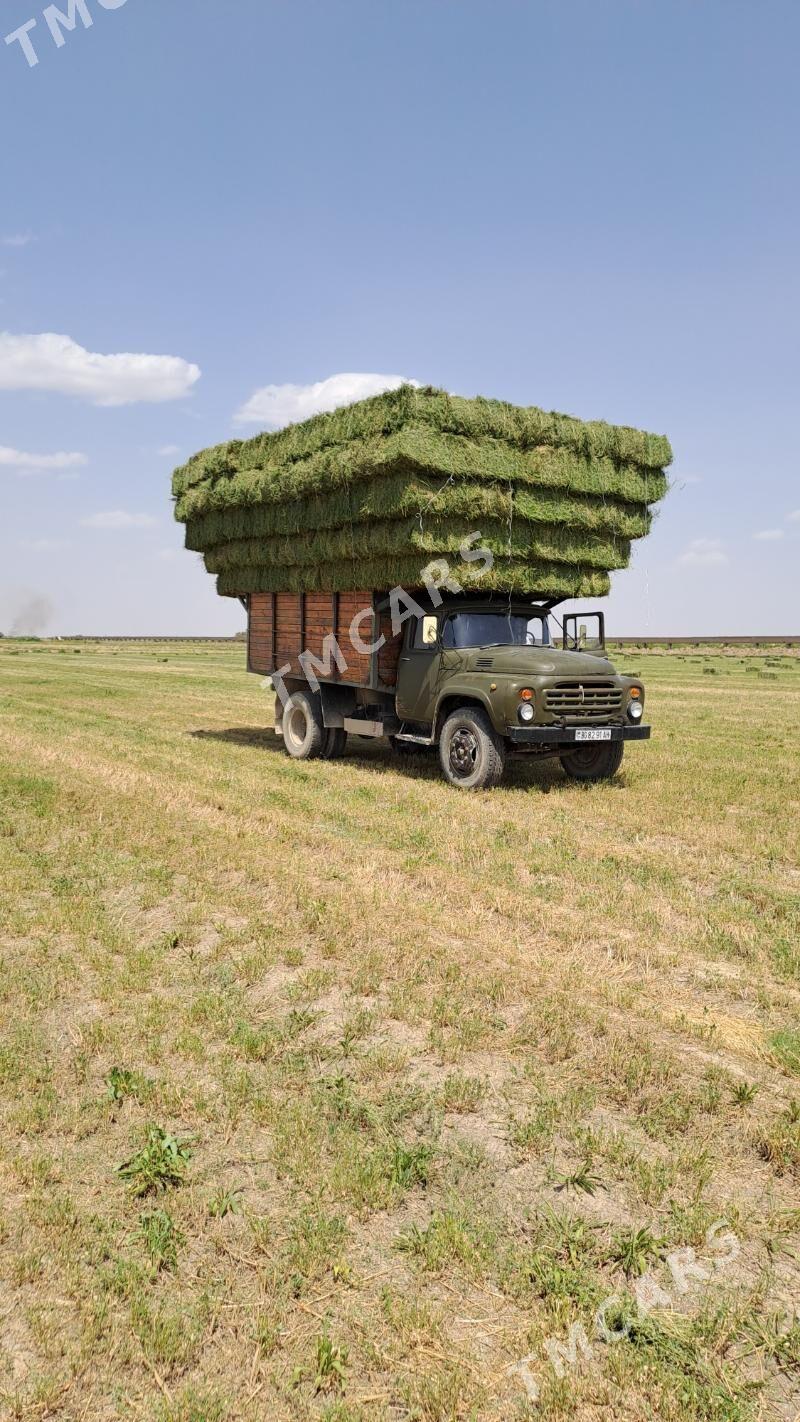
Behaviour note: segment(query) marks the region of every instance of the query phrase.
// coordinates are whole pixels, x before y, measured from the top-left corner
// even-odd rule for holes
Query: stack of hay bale
[[[432,558],[447,558],[461,586],[557,597],[603,596],[609,591],[609,572],[628,565],[632,540],[649,532],[653,506],[668,489],[664,470],[673,457],[666,437],[485,399],[464,399],[432,388],[405,387],[247,441],[233,440],[196,455],[172,476],[176,518],[186,524],[186,547],[200,552],[222,595],[243,596],[252,592],[341,591],[364,588],[419,587],[421,570]],[[495,556],[492,569],[475,578],[482,565],[459,561],[461,541],[475,529]]]

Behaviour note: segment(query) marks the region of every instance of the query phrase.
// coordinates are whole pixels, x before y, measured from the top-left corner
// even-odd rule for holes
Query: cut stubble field
[[[6,643],[0,650],[0,1417],[164,1422],[468,1422],[532,1418],[795,1419],[800,1408],[800,776],[800,659],[749,650],[710,654],[625,652],[617,664],[644,675],[654,740],[629,750],[616,782],[577,787],[552,764],[512,763],[502,788],[472,798],[449,789],[426,757],[401,765],[384,748],[353,740],[345,761],[299,764],[286,759],[271,731],[271,698],[244,670],[244,647]],[[584,1326],[593,1354],[552,1366],[553,1339],[566,1345],[574,1323]],[[711,1268],[708,1230],[720,1220],[738,1245],[724,1267]],[[640,1278],[658,1281],[659,1307],[636,1308]],[[612,1295],[606,1314],[620,1341],[597,1340],[594,1317]],[[704,1266],[679,1289],[670,1257]]]

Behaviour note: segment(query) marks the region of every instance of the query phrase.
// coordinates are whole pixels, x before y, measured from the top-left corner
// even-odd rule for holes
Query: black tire
[[[494,730],[486,713],[479,707],[467,706],[452,712],[447,718],[442,729],[439,747],[441,767],[446,778],[450,784],[462,789],[475,791],[492,787],[502,779],[505,763],[505,747]]]
[[[345,753],[347,744],[347,732],[342,728],[326,728],[324,744],[321,753],[322,758],[327,760],[339,758]]]
[[[624,742],[621,740],[607,743],[589,743],[561,752],[559,757],[563,769],[569,778],[579,782],[595,782],[612,778],[619,769],[623,758]]]
[[[292,694],[284,706],[282,720],[284,746],[291,758],[299,760],[318,758],[323,754],[326,732],[323,722],[321,708],[314,698],[301,690]]]

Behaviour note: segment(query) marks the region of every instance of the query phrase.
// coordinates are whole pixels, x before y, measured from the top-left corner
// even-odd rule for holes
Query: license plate
[[[580,742],[610,741],[612,733],[610,728],[593,728],[589,729],[578,729],[575,733],[575,741]]]

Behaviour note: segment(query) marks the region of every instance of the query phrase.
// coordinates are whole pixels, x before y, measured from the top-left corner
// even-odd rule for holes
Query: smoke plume
[[[54,609],[52,603],[44,596],[35,595],[25,599],[15,611],[8,634],[14,636],[37,635],[42,633],[54,616]]]

